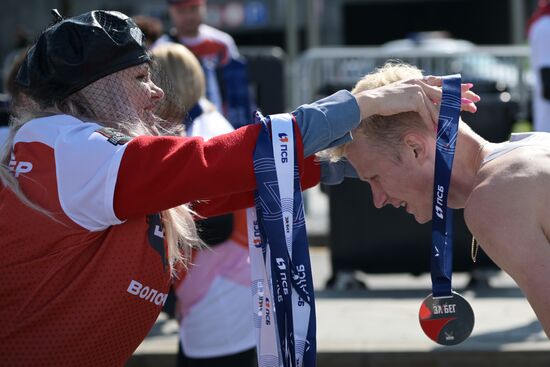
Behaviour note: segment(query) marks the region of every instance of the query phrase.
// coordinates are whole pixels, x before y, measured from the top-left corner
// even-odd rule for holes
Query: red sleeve
[[[253,170],[253,153],[261,126],[256,124],[243,127],[230,133],[218,136],[206,141],[199,137],[167,137],[141,136],[133,139],[128,143],[122,158],[117,178],[114,199],[114,211],[120,220],[157,212],[186,203],[203,200],[198,207],[201,213],[212,215],[252,205],[252,193],[256,186],[256,182]],[[308,159],[307,168],[304,167],[302,140],[297,125],[294,124],[297,141],[298,162],[303,176],[304,189],[319,182],[320,168]]]
[[[228,196],[221,198],[197,203],[193,206],[193,210],[197,212],[200,216],[207,217],[219,215],[234,211],[240,209],[251,207],[254,205],[254,189],[250,191]],[[304,162],[303,171],[301,174],[301,187],[303,191],[314,186],[320,182],[320,166],[313,157],[307,157]]]

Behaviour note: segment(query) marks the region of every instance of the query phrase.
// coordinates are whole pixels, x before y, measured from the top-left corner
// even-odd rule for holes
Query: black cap
[[[57,23],[48,28],[42,33],[34,46],[29,50],[16,78],[16,82],[24,89],[25,93],[43,105],[50,105],[54,102],[62,100],[70,95],[102,77],[126,68],[150,61],[150,57],[145,47],[143,34],[131,18],[119,12],[113,11],[94,10],[75,17],[64,19],[57,17]]]

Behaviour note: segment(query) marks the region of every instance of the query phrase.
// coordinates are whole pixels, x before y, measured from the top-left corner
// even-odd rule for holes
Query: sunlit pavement
[[[348,291],[325,290],[325,282],[331,276],[329,252],[326,247],[315,247],[310,250],[316,290],[318,358],[318,366],[344,366],[348,367],[371,366],[512,366],[517,367],[550,366],[550,344],[529,305],[511,278],[500,271],[490,278],[490,286],[467,290],[468,274],[454,274],[453,282],[455,289],[468,298],[475,312],[476,322],[472,335],[462,344],[451,347],[444,347],[434,343],[423,334],[418,322],[418,311],[421,301],[430,291],[431,284],[429,274],[417,277],[404,274],[368,275],[360,273],[352,274],[366,285],[366,289]],[[162,314],[148,337],[136,351],[128,366],[173,366],[177,347],[177,323]]]

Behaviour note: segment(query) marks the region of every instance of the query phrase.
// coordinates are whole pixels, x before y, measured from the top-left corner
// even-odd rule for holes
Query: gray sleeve
[[[333,146],[340,145],[352,139],[349,132],[359,124],[360,120],[360,110],[355,98],[349,91],[341,90],[332,95],[310,104],[302,105],[293,112],[301,132],[304,148],[304,156],[309,156],[315,153]]]

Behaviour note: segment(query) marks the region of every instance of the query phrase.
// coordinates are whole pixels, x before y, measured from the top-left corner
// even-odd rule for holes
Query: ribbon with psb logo
[[[474,325],[474,317],[472,309],[466,300],[452,289],[453,219],[453,210],[447,207],[448,193],[457,138],[461,103],[461,75],[453,75],[443,78],[442,96],[436,140],[436,152],[433,197],[431,265],[432,293],[422,303],[419,314],[419,318],[422,329],[429,338],[442,345],[453,345],[464,341],[470,334]]]
[[[252,291],[254,306],[254,323],[258,329],[257,336],[258,361],[260,367],[300,366],[311,367],[316,365],[316,325],[313,286],[307,240],[298,166],[295,160],[295,143],[293,131],[293,117],[289,114],[274,115],[264,119],[258,112],[255,119],[263,125],[259,135],[254,155],[254,167],[257,183],[257,190],[255,199],[256,209],[248,211],[249,241],[252,277]],[[271,139],[269,131],[269,121],[271,121]]]

